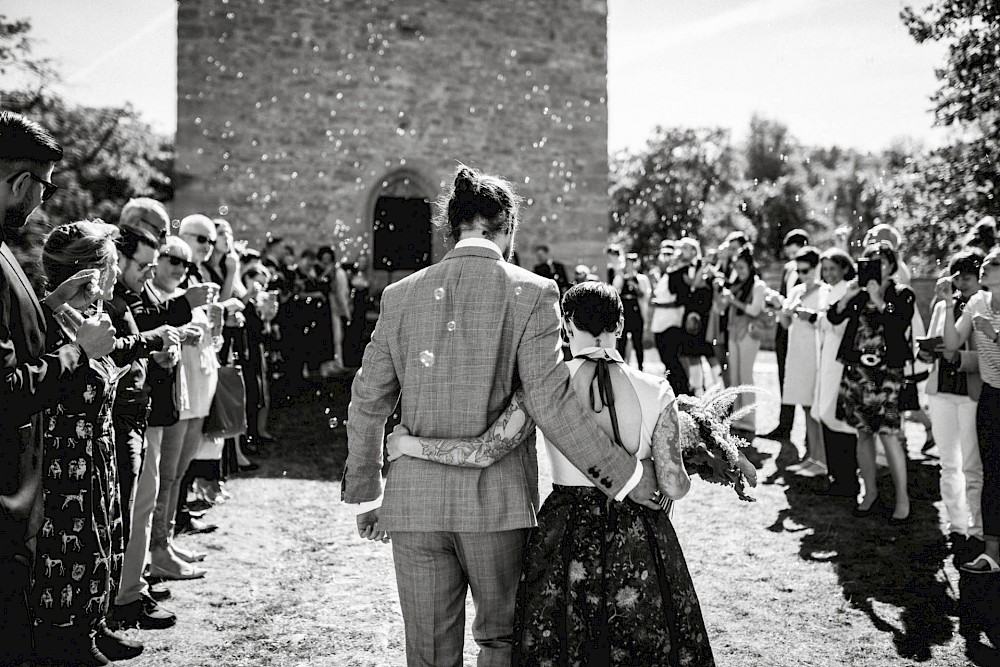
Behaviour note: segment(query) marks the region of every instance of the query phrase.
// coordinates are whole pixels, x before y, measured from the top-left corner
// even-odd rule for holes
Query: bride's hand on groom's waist
[[[386,446],[388,454],[388,460],[391,462],[405,455],[404,446],[404,436],[408,436],[411,434],[406,427],[400,424],[396,426],[387,438]]]

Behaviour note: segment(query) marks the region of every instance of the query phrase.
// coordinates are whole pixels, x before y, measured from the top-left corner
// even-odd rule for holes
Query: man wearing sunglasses
[[[112,413],[115,427],[116,451],[125,547],[122,581],[114,607],[115,620],[124,625],[150,629],[171,627],[176,621],[176,615],[158,606],[141,575],[149,540],[148,524],[156,500],[156,485],[139,483],[146,457],[146,433],[150,391],[146,384],[148,361],[144,358],[134,362],[119,382]],[[117,329],[126,336],[137,336],[150,351],[162,351],[180,343],[178,328],[191,321],[191,309],[185,299],[177,299],[171,304],[161,304],[143,297],[147,282],[153,274],[158,258],[158,239],[123,211],[119,224],[128,219],[132,224],[123,227],[117,242],[120,277],[115,287],[113,298],[105,307]],[[151,465],[158,467],[158,452],[152,452]]]
[[[41,419],[45,410],[53,407],[69,392],[84,392],[88,359],[104,357],[113,350],[115,332],[108,319],[82,323],[76,341],[47,352],[45,346],[47,327],[55,324],[50,313],[95,280],[95,271],[82,271],[60,285],[45,299],[44,311],[6,241],[12,231],[24,226],[30,213],[54,192],[51,180],[54,164],[62,158],[62,149],[44,128],[16,113],[0,110],[0,319],[0,405],[3,411],[0,421],[0,664],[18,664],[30,657],[32,649],[32,624],[28,600],[35,557],[35,538],[41,526],[42,438]]]

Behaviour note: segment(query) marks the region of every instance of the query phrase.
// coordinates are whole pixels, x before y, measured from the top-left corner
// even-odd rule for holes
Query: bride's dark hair
[[[597,337],[603,333],[615,331],[623,315],[623,306],[617,291],[610,285],[596,281],[587,281],[574,286],[565,293],[562,300],[562,306],[564,317],[575,324],[579,329]]]
[[[521,198],[515,194],[513,187],[509,182],[499,177],[485,174],[478,170],[461,164],[456,173],[452,188],[441,208],[447,211],[447,222],[450,236],[457,242],[463,231],[471,226],[479,216],[484,220],[484,236],[491,239],[500,233],[514,233],[518,223],[518,211]]]

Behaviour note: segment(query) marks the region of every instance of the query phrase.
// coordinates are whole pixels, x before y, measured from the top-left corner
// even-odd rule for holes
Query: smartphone
[[[920,349],[929,352],[934,352],[938,346],[943,345],[943,336],[928,336],[926,337],[917,337],[916,341]]]
[[[881,262],[879,258],[861,258],[857,260],[858,282],[859,286],[863,289],[869,282],[873,280],[878,283],[882,282],[881,269]]]

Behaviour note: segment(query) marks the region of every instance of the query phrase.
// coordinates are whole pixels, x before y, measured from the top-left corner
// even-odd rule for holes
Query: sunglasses
[[[41,201],[44,202],[48,200],[59,188],[58,186],[41,178],[29,171],[23,171],[13,175],[6,180],[7,183],[12,183],[23,174],[27,173],[30,179],[42,184],[43,188],[41,197]]]
[[[805,269],[797,268],[796,271],[797,274],[801,275],[809,273],[812,269],[810,268]]]
[[[216,238],[211,237],[203,235],[192,235],[192,238],[199,244],[215,244]]]
[[[192,263],[183,258],[167,254],[162,254],[159,259],[165,259],[171,266],[175,267],[184,266],[188,272],[192,269]]]

